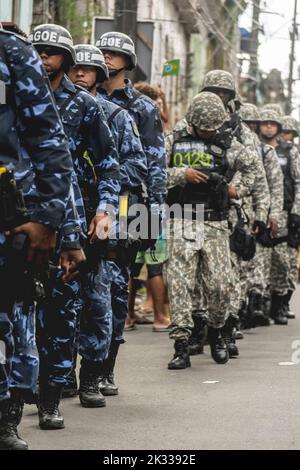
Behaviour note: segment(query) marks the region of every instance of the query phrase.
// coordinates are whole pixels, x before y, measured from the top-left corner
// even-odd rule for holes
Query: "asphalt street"
[[[297,315],[296,320],[290,320],[289,325],[255,329],[245,333],[245,339],[238,342],[241,356],[225,365],[217,365],[212,361],[207,346],[204,355],[192,357],[192,368],[181,371],[169,371],[166,366],[173,353],[172,344],[166,333],[153,333],[150,326],[139,326],[138,331],[127,333],[127,343],[122,347],[117,367],[117,380],[120,390],[119,396],[107,398],[107,407],[98,409],[85,409],[80,406],[78,398],[63,400],[61,407],[65,420],[66,429],[57,431],[39,431],[36,407],[27,405],[20,432],[32,449],[117,450],[155,449],[159,450],[238,449],[300,449],[300,289],[297,290],[292,306]]]

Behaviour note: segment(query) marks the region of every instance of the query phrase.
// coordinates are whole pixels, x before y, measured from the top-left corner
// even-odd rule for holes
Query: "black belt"
[[[228,220],[228,218],[227,214],[214,211],[204,211],[204,221],[209,221],[213,222],[216,221],[224,221]]]

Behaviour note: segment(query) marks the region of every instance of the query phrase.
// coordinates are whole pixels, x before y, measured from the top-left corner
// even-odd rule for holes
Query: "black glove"
[[[289,215],[288,224],[288,239],[287,241],[289,246],[293,248],[298,248],[300,245],[300,217],[296,214],[291,214]]]
[[[212,172],[210,175],[207,183],[214,196],[215,209],[218,211],[222,211],[228,209],[229,205],[229,199],[227,182],[224,177],[216,173]]]
[[[295,228],[300,227],[300,216],[296,214],[290,214],[289,217],[288,224],[289,228]]]
[[[259,228],[258,234],[263,233],[267,230],[267,227],[265,223],[261,221],[257,220],[255,220],[253,224],[253,225],[252,229],[254,233],[258,227],[258,230]]]
[[[273,241],[271,237],[271,229],[268,229],[266,224],[264,222],[256,220],[257,221],[254,221],[252,228],[254,232],[258,227],[260,232],[256,233],[256,239],[258,243],[265,247],[273,247]]]

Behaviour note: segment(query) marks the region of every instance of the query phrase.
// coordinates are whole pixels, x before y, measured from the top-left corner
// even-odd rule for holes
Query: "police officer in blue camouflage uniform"
[[[55,247],[56,231],[64,219],[70,190],[72,163],[63,129],[45,77],[45,72],[35,50],[26,39],[0,29],[0,83],[1,87],[0,106],[1,125],[0,132],[0,148],[1,178],[6,174],[10,175],[8,165],[13,164],[15,177],[21,186],[28,214],[28,222],[12,231],[10,236],[5,234],[2,220],[4,199],[1,191],[0,250],[0,271],[2,294],[0,304],[0,344],[5,346],[6,354],[5,362],[0,360],[0,449],[28,449],[27,443],[18,437],[17,427],[21,421],[25,392],[34,392],[38,374],[38,360],[35,350],[34,309],[28,308],[26,316],[18,306],[13,310],[14,296],[18,286],[18,272],[15,265],[13,273],[5,268],[9,250],[10,241],[14,233],[22,233],[26,235],[29,243],[28,260],[35,264],[44,265],[50,252]],[[9,282],[16,282],[11,296],[12,287]]]
[[[96,46],[88,45],[76,45],[75,49],[76,53],[76,67],[69,69],[69,76],[74,83],[87,89],[94,95],[105,113],[113,135],[119,154],[121,186],[121,195],[124,197],[128,196],[137,202],[142,198],[142,183],[147,175],[147,163],[135,121],[126,110],[107,100],[97,91],[97,84],[102,84],[108,77],[108,70],[102,53]],[[115,242],[110,242],[111,252],[115,249],[116,259],[110,259],[113,275],[112,289],[113,335],[109,355],[103,364],[102,377],[100,384],[100,390],[103,395],[116,395],[119,389],[114,385],[113,373],[114,365],[120,343],[123,342],[123,324],[128,312],[128,287],[130,271],[130,256],[120,259],[120,253]],[[123,250],[127,247],[122,246]]]
[[[110,32],[102,35],[96,43],[103,53],[109,72],[109,80],[104,82],[98,92],[106,99],[127,110],[136,122],[144,152],[146,156],[148,173],[145,182],[147,190],[149,207],[153,213],[159,213],[159,206],[164,204],[167,192],[167,180],[165,154],[165,145],[161,120],[158,108],[152,100],[134,89],[130,80],[126,78],[126,70],[132,70],[137,66],[137,59],[134,44],[130,37],[120,32]],[[114,281],[114,301],[118,301],[114,309],[114,337],[116,346],[113,355],[117,354],[117,343],[122,344],[123,340],[123,333],[127,311],[127,305],[125,305],[125,286],[127,279],[121,269],[118,279]],[[110,380],[105,382],[103,391],[116,393],[117,389],[114,385],[106,387],[111,380],[115,359],[113,356],[110,365]]]
[[[108,354],[112,328],[110,289],[110,267],[105,261],[101,261],[99,247],[99,260],[87,269],[81,278],[82,295],[78,295],[80,284],[78,279],[73,279],[75,266],[82,261],[80,238],[67,238],[73,226],[68,219],[62,230],[62,236],[60,263],[64,272],[63,280],[58,279],[51,296],[39,311],[41,365],[40,386],[40,428],[45,429],[56,429],[64,427],[63,418],[60,414],[58,406],[62,389],[71,370],[78,314],[82,307],[80,342],[84,347],[78,351],[82,354],[80,374],[80,401],[84,407],[98,407],[105,406],[105,398],[100,394],[98,385],[101,366]],[[74,85],[64,73],[75,63],[75,54],[71,35],[66,29],[56,25],[47,24],[36,27],[32,34],[33,43],[39,52],[49,77],[58,109],[67,135],[76,173],[85,202],[88,221],[88,248],[98,240],[96,229],[101,225],[108,232],[118,208],[118,197],[120,189],[118,155],[104,114],[93,97],[83,89]],[[85,232],[85,219],[79,187],[74,184],[74,192],[81,229]],[[74,226],[72,236],[78,231],[78,226]],[[95,244],[95,255],[99,245]],[[66,234],[63,231],[67,227]]]

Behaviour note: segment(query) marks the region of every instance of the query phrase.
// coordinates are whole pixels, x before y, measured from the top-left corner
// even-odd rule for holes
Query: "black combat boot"
[[[22,392],[18,391],[11,391],[11,398],[0,402],[0,450],[28,450],[28,444],[24,440],[19,437],[17,427],[20,424],[22,416],[24,404],[24,401],[22,396]]]
[[[242,331],[241,331],[243,328],[245,324],[247,316],[247,309],[248,309],[246,301],[243,301],[241,305],[240,309],[238,313],[239,319],[236,324],[236,326],[234,330],[234,336],[236,340],[240,340],[244,339],[244,335]]]
[[[62,391],[62,386],[52,383],[40,383],[39,390],[39,404],[38,409],[39,421],[39,425],[40,429],[45,430],[53,430],[64,429],[64,419],[60,412],[59,407]]]
[[[70,398],[74,397],[78,395],[78,387],[75,369],[73,369],[69,375],[67,380],[69,381],[66,383],[68,384],[64,385],[62,393],[62,398]]]
[[[189,339],[189,355],[191,356],[201,354],[203,354],[204,349],[204,345],[207,334],[207,329],[206,324],[202,317],[198,315],[193,315],[194,326],[192,332],[192,334]]]
[[[186,339],[179,339],[174,342],[175,353],[173,359],[169,362],[168,367],[168,369],[184,369],[191,366],[188,349],[188,340]]]
[[[271,308],[271,298],[266,296],[263,296],[263,308],[264,316],[262,321],[261,322],[261,326],[270,326],[271,324],[270,318]]]
[[[103,364],[103,374],[100,380],[99,386],[101,393],[105,396],[111,396],[118,395],[118,388],[114,382],[114,369],[117,356],[120,344],[113,339],[112,340],[108,357]]]
[[[251,292],[249,298],[248,312],[248,316],[249,326],[253,328],[257,326],[261,326],[261,323],[265,322],[264,321],[264,309],[263,296],[260,294],[253,292]]]
[[[226,320],[226,322],[224,326],[221,330],[221,335],[224,340],[228,350],[229,355],[229,359],[234,357],[239,356],[239,351],[237,346],[236,346],[234,334],[234,329],[236,325],[237,321],[234,318],[230,317]]]
[[[80,379],[79,396],[82,407],[91,408],[105,407],[106,403],[105,398],[100,391],[99,387],[99,383],[103,373],[103,363],[93,363],[89,361],[82,359],[81,363],[80,374]]]
[[[225,364],[229,359],[229,353],[226,345],[221,335],[221,330],[216,328],[208,327],[208,339],[210,346],[211,351],[211,355],[215,362],[219,364]]]
[[[276,294],[272,293],[272,299],[271,316],[274,320],[275,325],[287,325],[288,323],[288,319],[286,315],[286,311],[284,306],[285,296],[280,296]]]

